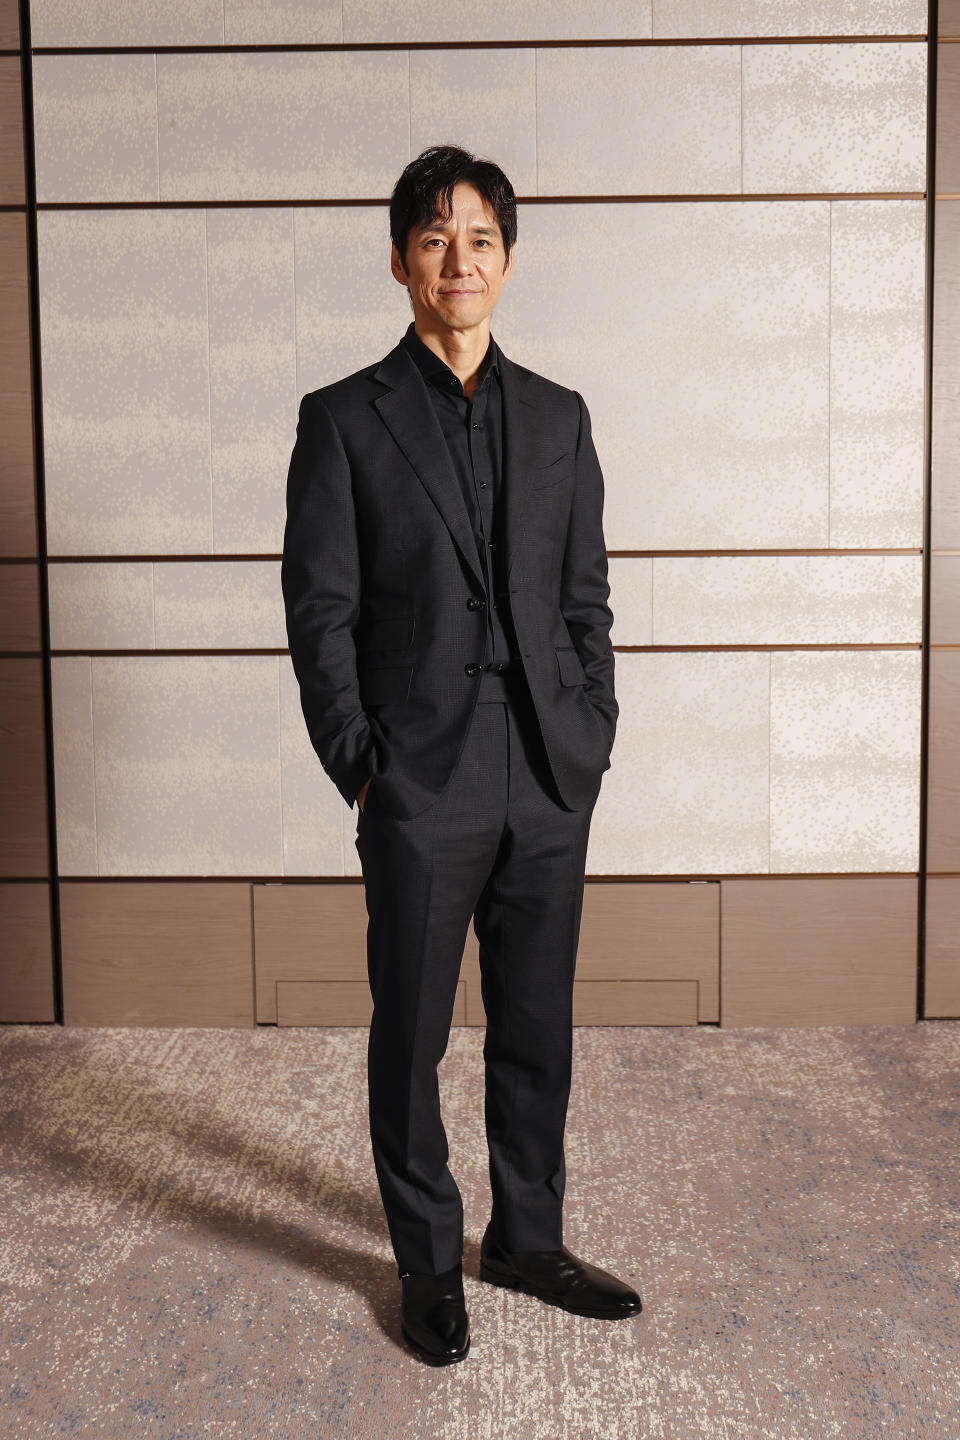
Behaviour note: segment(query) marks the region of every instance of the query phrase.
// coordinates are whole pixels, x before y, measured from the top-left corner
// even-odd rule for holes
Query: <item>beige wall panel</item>
[[[656,0],[654,35],[660,37],[759,36],[870,34],[925,34],[927,25],[927,6],[924,0]]]
[[[289,209],[211,209],[206,215],[208,265],[213,491],[212,505],[213,551],[220,553],[281,552],[283,492],[297,416],[293,212]]]
[[[960,556],[933,555],[931,559],[931,605],[930,638],[932,644],[960,644]]]
[[[0,56],[0,204],[25,204],[25,183],[21,78],[21,61],[19,56]]]
[[[246,1026],[254,1023],[250,887],[245,884],[186,884],[64,883],[60,887],[64,1008],[66,1026]]]
[[[864,202],[834,202],[831,206],[830,479],[829,544],[836,546],[919,546],[923,543],[925,206],[923,201]]]
[[[537,52],[537,117],[538,195],[571,195],[727,193],[740,191],[740,53],[738,47],[605,47],[544,49]],[[624,270],[611,266],[611,278],[621,296]],[[616,143],[611,143],[611,121],[616,116]]]
[[[745,193],[778,193],[921,190],[925,189],[926,42],[851,44],[752,45],[743,47],[743,153],[742,188]]]
[[[926,1018],[960,1018],[960,877],[929,877],[926,881],[924,1014]]]
[[[277,1021],[277,987],[280,982],[359,982],[366,979],[366,931],[367,917],[364,886],[360,883],[304,885],[253,885],[253,902],[256,966],[256,1011],[258,1023],[272,1023]]]
[[[576,981],[574,985],[573,1024],[578,1025],[697,1025],[697,988],[695,982],[671,981]]]
[[[37,199],[42,203],[80,201],[147,201],[159,199],[155,57],[149,54],[111,55],[41,55],[33,57]]]
[[[196,648],[286,648],[287,641],[279,562],[207,561],[159,562],[154,566],[156,617],[156,643],[159,649]]]
[[[935,183],[937,192],[955,194],[960,190],[960,55],[957,44],[948,43],[937,45],[937,102],[936,169]]]
[[[358,807],[348,808],[323,767],[310,741],[301,705],[299,689],[289,655],[280,656],[280,726],[283,845],[283,874],[290,876],[327,876],[360,874],[360,867],[355,842]]]
[[[835,556],[654,557],[653,561],[653,644],[845,644],[920,642],[922,627],[922,556]],[[642,643],[624,633],[622,643]],[[620,568],[638,562],[618,561]]]
[[[688,875],[765,872],[769,867],[769,654],[742,652],[654,652],[616,655],[616,688],[620,714],[610,770],[605,773],[591,828],[587,859],[588,874]]]
[[[96,796],[95,785],[91,661],[87,656],[54,658],[51,663],[57,834],[57,862],[59,875],[98,875]]]
[[[3,0],[0,4],[0,48],[9,49],[20,49],[19,7],[18,0]]]
[[[829,204],[810,201],[729,204],[708,202],[670,204],[521,206],[517,263],[495,319],[494,334],[507,355],[581,392],[591,412],[593,432],[606,483],[604,526],[609,549],[820,547],[828,543],[829,467]],[[584,267],[584,256],[600,248],[605,263]]]
[[[0,213],[0,432],[3,436],[4,460],[0,470],[0,556],[30,556],[38,554],[36,515],[28,265],[26,219],[24,213]]]
[[[41,646],[40,590],[38,566],[34,564],[0,564],[0,651],[39,651]]]
[[[55,1021],[55,1010],[49,885],[5,883],[0,886],[0,931],[4,937],[0,957],[0,1023],[37,1023]]]
[[[80,5],[67,0],[31,0],[31,26],[34,46],[131,46],[197,44],[215,45],[223,42],[223,0],[122,0],[84,0]]]
[[[930,658],[929,687],[929,737],[927,839],[926,863],[929,872],[960,870],[960,727],[956,721],[960,712],[960,650],[932,651]]]
[[[294,210],[297,319],[297,364],[296,397],[287,418],[287,447],[283,475],[296,434],[297,402],[303,394],[380,360],[399,340],[413,318],[406,287],[399,284],[390,273],[391,247],[387,207],[314,207]]]
[[[933,354],[931,488],[931,534],[933,547],[960,548],[960,201],[936,200],[935,205]],[[958,137],[960,133],[960,77],[958,73],[956,106]],[[960,52],[960,44],[940,48]],[[960,169],[958,165],[957,186],[960,190]]]
[[[611,592],[609,602],[615,619],[610,633],[613,645],[648,645],[652,643],[653,621],[653,559],[640,557],[612,557],[608,558],[608,578]]]
[[[770,750],[770,870],[785,872],[916,870],[919,861],[921,655],[919,650],[879,652],[776,652],[771,655]]]
[[[208,553],[212,542],[207,301],[204,212],[190,209],[169,211],[42,212],[38,218],[48,544],[50,554]]]
[[[614,38],[645,38],[651,36],[651,0],[532,0],[520,7],[511,0],[489,0],[481,7],[466,7],[450,4],[448,0],[406,0],[386,6],[381,0],[343,0],[343,37],[346,42],[528,40]]]
[[[398,51],[344,52],[266,52],[157,55],[160,174],[160,195],[163,200],[227,200],[386,196],[409,157],[408,55]]]
[[[369,1026],[373,1010],[371,993],[367,981],[295,982],[277,983],[277,1022],[279,1026]],[[460,982],[455,996],[452,1025],[466,1025],[466,1001],[465,986]]]
[[[170,657],[103,657],[92,660],[98,846],[100,875],[279,875],[282,861],[279,743],[279,685],[277,656],[174,656]]]
[[[911,877],[726,880],[722,882],[721,917],[722,990],[721,1017],[723,1026],[908,1024],[916,1019],[917,917],[917,880]]]
[[[14,877],[38,877],[49,873],[48,855],[46,761],[44,735],[43,679],[41,659],[24,658],[0,658],[0,792],[3,796],[3,811],[0,823],[0,875]]]
[[[50,642],[52,650],[153,649],[155,645],[153,566],[151,562],[128,562],[51,563],[47,570],[50,620]]]
[[[225,43],[315,44],[340,42],[342,38],[342,0],[222,0]]]
[[[938,33],[942,36],[960,36],[960,0],[940,0],[939,13]]]
[[[441,143],[458,144],[476,154],[494,159],[507,172],[517,194],[533,195],[537,192],[537,52],[532,49],[470,49],[464,50],[416,50],[410,52],[410,152],[413,157],[429,146]]]

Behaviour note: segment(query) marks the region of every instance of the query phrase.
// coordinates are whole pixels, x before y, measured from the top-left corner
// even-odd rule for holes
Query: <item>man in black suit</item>
[[[517,225],[515,192],[501,169],[450,145],[426,150],[403,171],[391,198],[392,274],[408,290],[415,320],[395,348],[380,362],[303,397],[288,478],[282,578],[290,651],[311,743],[347,804],[358,803],[356,843],[366,886],[368,975],[374,1004],[368,1048],[370,1127],[374,1161],[401,1284],[402,1333],[416,1355],[434,1365],[462,1360],[470,1347],[462,1281],[463,1209],[441,1120],[437,1068],[448,1043],[462,955],[471,918],[478,938],[484,1010],[485,1116],[493,1210],[481,1246],[480,1277],[590,1317],[619,1318],[640,1312],[640,1298],[630,1286],[572,1254],[562,1242],[563,1139],[571,1079],[573,986],[589,827],[617,725],[601,475],[582,398],[507,359],[490,335],[490,315],[512,270]]]

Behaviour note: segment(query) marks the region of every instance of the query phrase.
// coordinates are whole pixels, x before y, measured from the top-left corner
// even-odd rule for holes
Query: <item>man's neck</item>
[[[487,353],[490,339],[489,318],[482,323],[466,331],[421,329],[415,321],[415,332],[424,344],[443,360],[460,381],[468,398],[476,387],[479,369]]]

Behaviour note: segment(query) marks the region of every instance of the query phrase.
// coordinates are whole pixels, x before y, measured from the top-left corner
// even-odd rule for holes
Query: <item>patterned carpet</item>
[[[462,1440],[798,1440],[925,1437],[953,1440],[960,1434],[960,1023],[934,1022],[915,1027],[855,1029],[578,1029],[567,1141],[566,1244],[633,1282],[644,1296],[644,1315],[619,1324],[578,1318],[475,1278],[489,1198],[482,1120],[482,1031],[455,1028],[440,1072],[444,1113],[466,1212],[465,1284],[474,1340],[464,1363],[433,1371],[409,1355],[399,1340],[399,1285],[380,1206],[366,1129],[365,1030],[83,1030],[19,1026],[0,1028],[0,1081],[5,1180],[0,1207],[0,1426],[17,1437],[231,1437]]]

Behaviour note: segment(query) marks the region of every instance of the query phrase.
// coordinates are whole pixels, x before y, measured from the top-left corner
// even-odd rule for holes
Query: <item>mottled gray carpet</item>
[[[960,1401],[960,1023],[936,1022],[915,1027],[739,1030],[586,1028],[576,1030],[574,1084],[567,1131],[566,1244],[638,1286],[646,1308],[635,1321],[586,1320],[477,1280],[478,1246],[490,1205],[482,1117],[482,1030],[454,1029],[440,1075],[444,1113],[466,1214],[465,1284],[474,1340],[466,1362],[434,1371],[410,1356],[399,1341],[399,1285],[380,1206],[366,1126],[365,1030],[87,1030],[16,1026],[0,1029],[4,1171],[0,1241],[0,1424],[17,1437],[231,1437],[471,1440],[807,1440],[960,1436]]]

